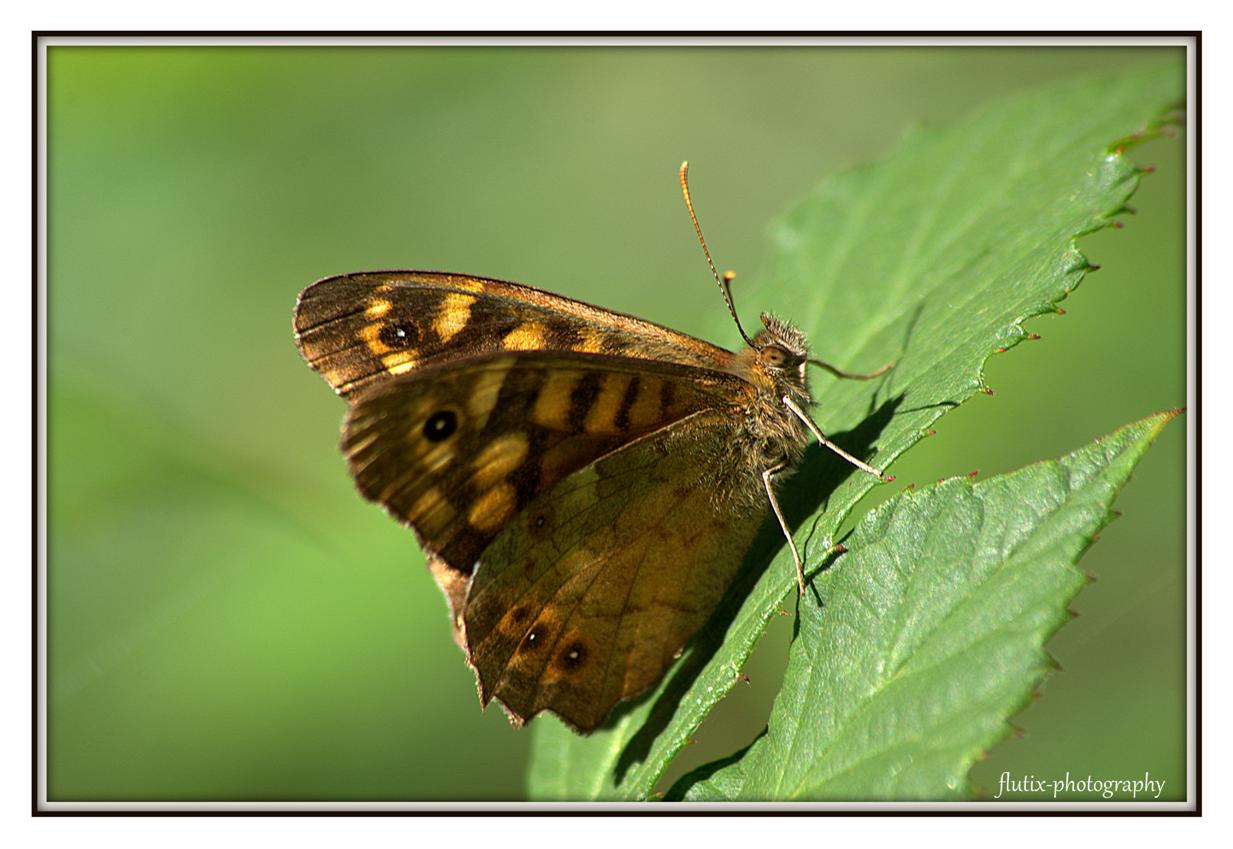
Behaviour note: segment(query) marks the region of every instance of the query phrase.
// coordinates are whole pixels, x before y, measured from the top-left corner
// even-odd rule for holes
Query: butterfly
[[[583,734],[600,726],[616,705],[653,687],[717,607],[770,508],[782,529],[796,565],[800,591],[806,591],[803,562],[777,499],[776,488],[813,438],[866,473],[891,479],[829,441],[811,417],[806,367],[814,364],[841,378],[869,379],[892,367],[855,375],[810,356],[805,334],[785,320],[762,313],[762,330],[747,336],[733,304],[731,272],[717,274],[693,207],[684,162],[678,176],[690,219],[745,346],[735,353],[657,324],[515,283],[454,273],[382,270],[321,279],[301,292],[293,315],[297,344],[304,359],[349,403],[340,443],[359,491],[415,531],[448,604],[456,640],[476,674],[481,705],[497,700],[517,726],[546,709]]]

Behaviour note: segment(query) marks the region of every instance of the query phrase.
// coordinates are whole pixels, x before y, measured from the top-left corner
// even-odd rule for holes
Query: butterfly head
[[[762,312],[761,319],[764,328],[757,332],[750,341],[750,347],[756,354],[757,362],[776,384],[793,394],[807,398],[806,371],[809,355],[807,339],[801,330],[779,317]]]

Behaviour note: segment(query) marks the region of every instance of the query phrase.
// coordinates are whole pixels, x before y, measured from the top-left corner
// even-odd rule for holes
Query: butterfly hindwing
[[[520,723],[548,708],[584,734],[600,725],[615,705],[654,686],[691,636],[708,620],[735,575],[763,517],[764,509],[723,500],[716,493],[717,457],[723,457],[733,425],[731,419],[708,409],[611,453],[536,498],[495,539],[481,555],[465,606],[465,640],[484,704],[496,697]]]
[[[301,292],[294,318],[297,343],[304,358],[340,395],[353,396],[384,380],[435,364],[508,351],[551,350],[617,355],[723,370],[731,361],[732,354],[709,343],[644,320],[606,310],[519,284],[458,274],[414,271],[384,271],[342,275],[321,280]]]
[[[563,352],[513,352],[418,369],[383,383],[354,400],[345,424],[342,446],[360,491],[416,530],[429,554],[454,573],[469,574],[481,553],[539,495],[559,484],[569,488],[568,476],[626,444],[707,409],[728,417],[748,402],[753,387],[733,375],[669,363]]]

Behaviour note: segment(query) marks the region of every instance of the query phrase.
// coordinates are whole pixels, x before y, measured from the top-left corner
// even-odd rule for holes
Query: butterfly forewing
[[[456,572],[470,573],[488,544],[542,493],[560,484],[566,489],[575,484],[566,478],[623,446],[707,409],[727,418],[749,401],[750,385],[735,376],[686,366],[599,355],[531,351],[477,357],[447,365],[428,366],[383,383],[354,401],[345,425],[342,446],[360,491],[416,530],[428,551]]]
[[[617,355],[724,370],[733,354],[696,338],[642,320],[510,282],[453,274],[413,271],[390,271],[343,275],[322,280],[302,291],[293,323],[301,354],[340,395],[355,395],[382,380],[434,364],[504,351],[551,350]]]

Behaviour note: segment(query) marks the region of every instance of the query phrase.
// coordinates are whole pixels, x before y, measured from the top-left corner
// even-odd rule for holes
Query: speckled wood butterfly
[[[771,507],[791,548],[803,593],[804,567],[776,498],[775,483],[799,458],[811,436],[869,474],[882,474],[833,445],[810,418],[806,368],[811,362],[840,377],[865,379],[883,373],[851,374],[809,357],[805,336],[791,324],[767,314],[752,339],[742,328],[731,298],[732,273],[717,275],[693,210],[683,163],[679,178],[689,215],[745,346],[737,354],[653,323],[517,284],[453,273],[394,271],[347,274],[321,280],[301,292],[293,322],[300,353],[349,404],[341,445],[360,492],[414,529],[450,606],[456,639],[476,673],[481,703],[497,698],[517,725],[547,709],[584,734],[598,728],[616,704],[651,688],[714,611]]]

